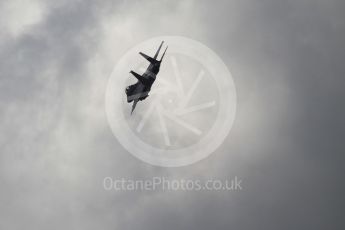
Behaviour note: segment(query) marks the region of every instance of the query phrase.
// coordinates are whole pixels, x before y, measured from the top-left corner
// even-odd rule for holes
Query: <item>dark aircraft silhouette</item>
[[[127,87],[125,91],[127,96],[127,102],[129,103],[133,101],[133,103],[131,113],[132,114],[135,108],[138,101],[142,101],[143,100],[149,96],[148,93],[149,93],[159,71],[162,60],[168,47],[167,46],[160,60],[157,60],[157,57],[164,42],[165,41],[162,41],[156,53],[153,58],[141,52],[138,53],[144,57],[144,58],[150,62],[150,64],[144,73],[144,74],[141,75],[133,71],[129,72],[135,76],[133,77],[136,77],[138,81],[134,84]]]

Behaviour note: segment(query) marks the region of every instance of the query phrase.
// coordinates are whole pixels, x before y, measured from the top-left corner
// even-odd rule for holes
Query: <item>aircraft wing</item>
[[[146,84],[148,79],[137,73],[131,70],[130,73],[134,75],[133,76],[137,78],[139,82],[140,81],[142,84]]]

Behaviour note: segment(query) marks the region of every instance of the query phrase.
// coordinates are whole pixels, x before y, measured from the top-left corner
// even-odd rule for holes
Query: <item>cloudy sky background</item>
[[[343,229],[345,208],[344,163],[344,116],[345,32],[344,2],[340,0],[307,0],[177,1],[71,1],[16,0],[0,2],[0,123],[2,132],[0,138],[0,229],[7,229]],[[160,35],[180,35],[203,42],[220,56],[232,72],[236,86],[238,99],[237,116],[232,130],[225,142],[209,158],[191,166],[172,169],[154,167],[138,160],[125,151],[113,136],[107,123],[104,106],[104,96],[108,78],[116,62],[130,48],[144,40]],[[235,192],[125,192],[105,191],[101,185],[105,176],[140,179],[162,176],[179,179],[184,178],[208,179],[213,178],[227,179],[237,176],[243,179],[243,190]]]

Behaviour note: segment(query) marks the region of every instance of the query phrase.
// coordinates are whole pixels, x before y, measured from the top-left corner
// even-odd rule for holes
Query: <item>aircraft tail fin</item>
[[[158,62],[157,58],[162,46],[164,42],[163,40],[160,45],[153,58],[141,52],[138,53],[151,63],[155,63]]]
[[[162,46],[164,42],[165,41],[162,41],[154,57],[154,59],[157,59],[159,53]]]
[[[167,46],[160,60],[160,63],[162,61],[165,54],[167,50],[168,46]]]
[[[151,63],[153,63],[157,62],[157,60],[141,52],[138,53]]]

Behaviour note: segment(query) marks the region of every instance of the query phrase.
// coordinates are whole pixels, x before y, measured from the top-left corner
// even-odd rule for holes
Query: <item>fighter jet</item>
[[[133,102],[132,107],[131,114],[132,114],[135,108],[138,101],[141,101],[147,98],[153,84],[160,69],[160,65],[168,47],[167,46],[160,60],[157,59],[159,53],[164,41],[162,41],[156,53],[153,58],[141,52],[138,53],[151,63],[150,64],[144,73],[144,74],[141,75],[131,70],[130,73],[134,75],[133,76],[137,78],[138,81],[134,84],[127,87],[125,91],[127,96],[127,102],[129,103]]]

